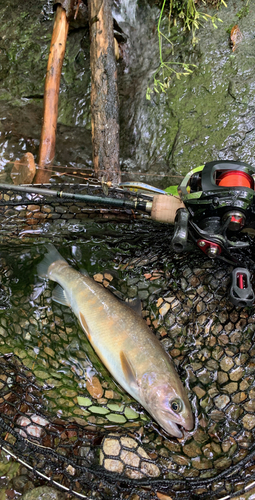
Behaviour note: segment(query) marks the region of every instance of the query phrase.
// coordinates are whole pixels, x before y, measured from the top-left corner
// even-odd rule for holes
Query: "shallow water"
[[[1,357],[0,394],[2,436],[3,444],[46,476],[55,472],[54,480],[94,498],[160,498],[163,493],[174,498],[222,498],[242,488],[246,477],[253,479],[254,422],[254,309],[235,309],[228,299],[231,269],[219,262],[210,261],[197,251],[177,257],[170,249],[171,228],[140,220],[109,223],[99,211],[97,222],[64,216],[58,206],[57,220],[31,226],[26,210],[22,212],[22,230],[26,231],[20,239],[19,227],[13,232],[18,210],[6,212],[1,223],[0,351]],[[166,95],[153,94],[150,103],[145,98],[147,86],[158,63],[158,45],[156,26],[159,10],[155,7],[127,2],[115,6],[115,16],[127,37],[122,59],[118,64],[120,100],[121,144],[121,164],[131,179],[142,180],[164,187],[177,182],[174,175],[181,175],[200,164],[217,158],[236,159],[254,164],[254,36],[254,8],[242,20],[238,16],[242,2],[230,2],[227,10],[222,9],[219,15],[224,21],[215,31],[209,23],[199,33],[200,41],[194,49],[187,33],[173,29],[172,38],[175,42],[175,55],[166,45],[165,56],[199,65],[193,74],[178,81],[173,79]],[[76,319],[70,310],[51,301],[53,283],[41,286],[35,268],[45,252],[45,242],[54,241],[62,255],[77,269],[87,269],[91,276],[100,275],[104,285],[122,298],[139,296],[142,302],[144,318],[173,358],[180,376],[187,388],[196,420],[195,430],[178,441],[165,435],[137,403],[115,384],[90,347]],[[20,158],[28,150],[37,155],[41,128],[43,81],[52,26],[52,1],[31,2],[27,0],[18,6],[14,0],[0,7],[0,46],[1,174],[6,181],[13,160]],[[89,98],[89,53],[87,27],[70,32],[61,86],[56,164],[78,168],[91,165]],[[0,471],[5,482],[1,494],[12,487],[17,499],[23,489],[15,484],[21,468],[15,469],[15,462],[2,460]],[[40,436],[35,439],[18,419],[30,413],[46,417]],[[244,39],[233,54],[229,41],[228,27],[238,21]],[[20,427],[27,435],[26,447],[15,432]],[[92,377],[94,381],[89,392],[87,383]],[[167,33],[167,20],[162,29]]]
[[[77,269],[87,268],[91,276],[95,276],[122,298],[141,297],[144,317],[171,356],[188,391],[196,421],[194,431],[184,433],[183,439],[172,438],[164,434],[138,404],[116,385],[91,349],[75,317],[69,309],[52,302],[51,293],[54,285],[50,283],[42,287],[36,275],[36,267],[45,252],[45,242],[39,239],[11,248],[2,246],[2,310],[0,314],[0,353],[9,355],[13,353],[19,361],[16,370],[21,370],[20,362],[28,369],[37,390],[31,400],[12,400],[11,393],[17,389],[17,381],[8,384],[4,414],[4,422],[17,421],[19,414],[43,414],[48,422],[39,440],[43,446],[52,446],[52,435],[59,436],[54,446],[61,462],[62,449],[68,447],[79,450],[83,445],[63,437],[57,426],[66,422],[76,424],[86,433],[86,424],[91,432],[98,434],[101,452],[105,453],[104,437],[129,435],[141,446],[155,468],[144,474],[138,466],[130,473],[130,468],[117,468],[125,481],[126,472],[134,478],[146,478],[150,485],[150,475],[154,476],[154,490],[161,491],[162,487],[173,494],[171,480],[190,478],[208,481],[241,462],[246,473],[252,474],[252,469],[245,469],[245,464],[254,446],[254,394],[255,380],[253,339],[255,322],[253,309],[236,309],[228,300],[230,267],[220,263],[216,266],[197,251],[191,254],[177,257],[169,249],[171,234],[166,227],[138,221],[128,225],[123,225],[87,222],[88,239],[58,243],[59,252]],[[222,496],[235,488],[234,481],[221,484],[218,478],[208,485],[210,494],[220,488]],[[97,378],[96,386],[103,388],[100,398],[91,395],[85,382],[93,376]],[[94,451],[89,468],[95,475],[99,463],[98,444],[93,447]],[[20,395],[26,378],[24,374],[18,383]],[[77,468],[78,462],[74,450],[72,466]],[[83,493],[88,488],[80,477]],[[194,496],[198,490],[205,494],[200,488],[194,486]],[[64,481],[74,481],[71,474]],[[39,466],[38,457],[32,465]],[[28,441],[34,440],[28,432]],[[238,473],[238,482],[243,481]]]

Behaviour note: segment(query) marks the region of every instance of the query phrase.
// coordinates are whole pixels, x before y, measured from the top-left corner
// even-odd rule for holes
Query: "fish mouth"
[[[183,437],[183,434],[179,427],[176,423],[172,422],[171,421],[170,426],[171,430],[167,429],[166,429],[168,433],[174,436],[174,437],[181,438]]]
[[[184,430],[191,431],[194,427],[194,422],[193,415],[189,416],[190,417],[185,419],[181,419],[181,421],[177,422],[170,419],[168,414],[164,413],[166,418],[162,417],[162,412],[161,414],[161,418],[157,415],[154,416],[155,419],[168,434],[178,438],[183,438],[184,432]]]

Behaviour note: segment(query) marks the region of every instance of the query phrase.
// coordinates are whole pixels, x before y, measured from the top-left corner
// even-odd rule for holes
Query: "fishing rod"
[[[42,196],[58,198],[64,200],[72,200],[95,206],[130,210],[147,214],[155,221],[170,224],[174,226],[173,236],[171,242],[172,249],[177,253],[191,250],[191,245],[196,246],[208,257],[212,259],[219,259],[233,266],[232,279],[230,290],[230,300],[237,306],[250,306],[254,304],[255,297],[251,284],[251,275],[250,270],[254,271],[255,265],[252,258],[244,256],[243,251],[249,249],[251,242],[250,234],[255,234],[255,168],[245,163],[225,160],[226,161],[212,161],[194,169],[185,176],[180,185],[169,188],[165,191],[139,182],[125,182],[113,187],[117,188],[117,192],[122,197],[110,197],[104,193],[102,196],[42,188],[37,185],[22,185],[0,184],[0,190],[36,194]],[[31,199],[23,201],[9,200],[8,204],[17,204],[24,205],[34,203]],[[244,266],[238,267],[240,261],[245,262]],[[1,204],[5,203],[6,198],[2,197]],[[79,188],[84,187],[80,183]],[[168,190],[172,191],[169,196]],[[129,197],[125,196],[128,191]]]
[[[124,209],[128,209],[149,214],[153,220],[160,222],[174,223],[176,212],[177,209],[182,207],[183,205],[179,197],[169,196],[162,190],[145,185],[147,189],[151,188],[150,194],[158,195],[151,197],[151,200],[143,200],[138,198],[134,200],[113,198],[94,195],[67,192],[62,190],[55,190],[34,186],[6,184],[0,184],[0,189],[20,192],[36,194],[43,196],[55,197],[68,200],[73,200],[89,204],[105,207]]]

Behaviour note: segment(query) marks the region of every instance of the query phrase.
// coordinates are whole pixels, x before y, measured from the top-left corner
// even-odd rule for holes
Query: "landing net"
[[[229,499],[252,488],[255,477],[255,352],[254,343],[255,319],[254,308],[236,308],[228,300],[231,266],[209,260],[196,250],[180,256],[172,253],[170,246],[172,233],[168,226],[141,219],[134,212],[85,207],[81,204],[27,194],[19,194],[8,191],[1,194],[0,207],[1,218],[0,303],[0,445],[3,451],[24,464],[46,482],[82,498],[137,500],[142,499]],[[163,432],[145,411],[114,382],[92,349],[71,310],[52,301],[53,284],[40,281],[36,274],[37,265],[43,257],[50,239],[70,264],[80,270],[86,268],[91,276],[122,299],[139,296],[142,302],[143,316],[172,358],[189,395],[196,423],[194,431],[185,433],[183,439],[172,438]],[[68,186],[69,189],[107,195],[100,186]],[[110,190],[110,196],[132,196],[116,190]]]

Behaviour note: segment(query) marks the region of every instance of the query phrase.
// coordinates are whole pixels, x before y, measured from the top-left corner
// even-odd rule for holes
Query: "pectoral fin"
[[[120,359],[123,372],[126,380],[130,386],[138,386],[136,375],[132,365],[126,354],[122,351],[120,353]]]
[[[84,316],[80,311],[79,316],[79,318],[81,325],[87,336],[89,340],[90,342],[91,340],[91,336],[88,325]]]
[[[52,298],[54,301],[66,306],[69,306],[70,308],[70,303],[68,299],[67,298],[65,290],[59,285],[57,285],[53,291],[52,294]]]

